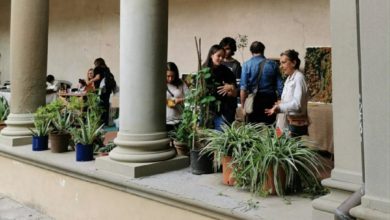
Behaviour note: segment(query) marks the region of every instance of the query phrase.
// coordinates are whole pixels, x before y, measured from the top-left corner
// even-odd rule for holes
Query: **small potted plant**
[[[117,145],[112,141],[109,142],[105,145],[101,147],[95,148],[97,147],[95,147],[94,153],[98,155],[99,156],[105,156],[109,155],[109,152],[114,149]]]
[[[4,128],[7,125],[4,122],[7,118],[10,112],[8,103],[6,99],[2,96],[0,96],[0,130]]]
[[[51,151],[54,153],[60,153],[68,151],[68,148],[71,136],[69,131],[72,125],[72,113],[65,108],[62,111],[56,112],[56,116],[52,119],[51,124],[53,125],[53,129],[52,130],[49,134],[50,144]]]
[[[214,155],[214,159],[219,167],[222,163],[223,183],[227,185],[234,185],[235,181],[232,171],[234,166],[231,162],[237,155],[241,155],[250,149],[254,144],[260,140],[260,132],[261,128],[262,128],[260,124],[245,124],[238,122],[234,122],[230,125],[223,124],[220,131],[212,129],[206,129],[204,132],[204,139],[208,144],[202,149],[201,154],[207,154]]]
[[[48,135],[50,131],[50,125],[51,121],[47,118],[43,118],[35,117],[34,120],[34,124],[35,128],[30,130],[32,133],[32,150],[35,151],[39,151],[48,150]]]
[[[192,112],[187,109],[184,109],[183,112],[182,116],[182,120],[177,128],[169,133],[170,138],[173,139],[173,143],[175,148],[178,155],[183,156],[188,156],[189,154],[189,148],[191,141],[190,137],[191,133],[191,122]]]
[[[90,161],[94,159],[93,154],[94,156],[94,145],[95,141],[99,138],[102,128],[105,124],[100,124],[100,117],[97,117],[95,114],[88,111],[85,118],[79,117],[77,120],[80,127],[71,129],[71,134],[72,132],[73,139],[76,144],[76,161]]]

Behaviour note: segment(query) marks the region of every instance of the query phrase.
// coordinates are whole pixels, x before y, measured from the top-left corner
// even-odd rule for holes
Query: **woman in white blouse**
[[[283,73],[288,76],[285,83],[280,102],[276,103],[271,109],[266,109],[265,112],[268,115],[279,113],[284,113],[284,117],[278,117],[277,127],[285,131],[285,125],[287,125],[291,136],[296,137],[294,136],[308,135],[308,129],[309,121],[307,115],[307,104],[308,100],[307,87],[304,76],[299,70],[300,62],[301,62],[298,56],[299,54],[294,50],[287,50],[281,54],[280,62]]]
[[[166,123],[167,131],[173,130],[177,127],[180,122],[182,118],[182,112],[184,101],[185,94],[188,90],[188,88],[184,82],[180,79],[179,75],[179,71],[175,63],[171,62],[168,62],[167,65],[166,79],[167,85],[166,96],[167,100],[166,107]]]

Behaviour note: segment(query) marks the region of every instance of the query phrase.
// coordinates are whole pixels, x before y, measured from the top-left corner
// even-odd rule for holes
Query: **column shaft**
[[[122,0],[120,12],[120,86],[121,90],[120,99],[120,128],[115,143],[119,146],[110,153],[110,158],[114,160],[129,162],[149,162],[169,159],[175,155],[174,150],[168,148],[169,139],[165,130],[165,103],[166,83],[165,77],[166,71],[167,43],[168,4],[167,0],[134,0],[130,1]]]
[[[390,58],[390,2],[386,0],[377,0],[373,5],[371,1],[364,1],[360,0],[359,4],[361,59],[362,91],[363,113],[364,150],[365,178],[365,194],[362,198],[362,205],[351,210],[352,215],[360,219],[390,219],[390,124],[390,66],[389,62]]]
[[[335,209],[347,198],[355,191],[360,188],[362,181],[361,140],[360,136],[359,113],[359,81],[358,42],[356,12],[356,4],[355,0],[340,1],[332,0],[331,5],[332,56],[333,108],[334,158],[335,167],[332,171],[330,178],[323,181],[322,184],[330,188],[331,193],[313,201],[313,219],[333,219]]]
[[[11,3],[10,58],[11,84],[11,112],[6,122],[7,126],[1,133],[4,136],[19,136],[30,135],[30,131],[26,128],[32,126],[33,120],[33,113],[37,107],[45,103],[45,81],[47,61],[48,25],[48,17],[49,5],[48,0],[13,0]]]

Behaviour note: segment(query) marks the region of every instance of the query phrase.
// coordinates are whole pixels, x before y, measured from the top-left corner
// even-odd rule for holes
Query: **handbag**
[[[260,81],[264,66],[266,62],[266,59],[264,59],[259,65],[259,71],[257,79],[255,84],[256,86],[252,93],[248,95],[246,99],[245,100],[244,106],[244,110],[246,114],[251,114],[253,111],[253,105],[255,97],[256,97],[258,85]]]

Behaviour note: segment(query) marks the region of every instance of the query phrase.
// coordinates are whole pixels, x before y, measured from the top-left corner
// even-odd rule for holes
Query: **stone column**
[[[387,0],[377,0],[374,5],[373,2],[368,0],[360,0],[359,4],[361,59],[362,91],[363,113],[364,153],[365,175],[365,194],[362,198],[362,204],[349,212],[359,219],[390,219],[390,111],[390,37],[390,2]]]
[[[117,137],[114,141],[118,146],[109,154],[109,159],[105,158],[97,160],[97,168],[106,169],[135,177],[162,172],[172,169],[177,160],[167,160],[175,157],[175,150],[168,145],[169,141],[165,128],[166,71],[168,14],[168,0],[121,0],[120,5],[120,103],[120,129]],[[145,168],[141,163],[150,162],[149,166],[153,165],[153,168]],[[183,162],[188,163],[188,159]],[[163,161],[158,163],[155,161]]]
[[[355,191],[361,187],[362,183],[362,169],[360,128],[359,119],[359,81],[358,42],[356,12],[357,8],[354,0],[347,0],[343,1],[331,0],[331,7],[332,61],[333,107],[334,159],[335,166],[329,179],[325,179],[322,184],[330,189],[331,193],[313,201],[313,219],[334,219],[334,212],[337,207]]]
[[[1,131],[1,141],[12,146],[32,143],[29,128],[33,126],[33,114],[38,106],[45,104],[46,72],[47,63],[48,31],[48,18],[49,4],[48,0],[12,0],[11,5],[10,49],[11,94],[10,113],[6,121],[7,127]]]

